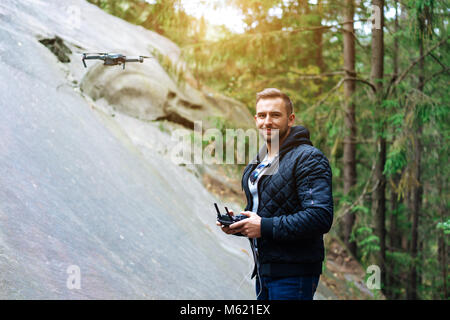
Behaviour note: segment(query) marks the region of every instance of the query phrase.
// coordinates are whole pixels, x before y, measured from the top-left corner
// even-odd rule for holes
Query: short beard
[[[271,145],[273,139],[278,139],[278,145],[284,139],[289,132],[290,127],[286,125],[286,129],[282,131],[279,129],[271,129],[272,131],[272,133],[270,137],[266,137],[268,136],[263,134],[264,139],[266,143],[266,144]],[[278,130],[278,131],[275,136],[273,133],[273,130]],[[267,128],[265,129],[260,129],[263,130],[267,130]]]

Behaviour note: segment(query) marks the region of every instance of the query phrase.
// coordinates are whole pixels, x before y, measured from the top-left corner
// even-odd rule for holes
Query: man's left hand
[[[231,224],[230,229],[235,233],[240,233],[245,236],[249,238],[261,238],[261,217],[255,213],[250,211],[245,211],[240,213],[247,216],[250,218]]]

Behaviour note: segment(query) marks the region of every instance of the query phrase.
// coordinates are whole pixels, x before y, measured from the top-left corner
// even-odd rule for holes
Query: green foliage
[[[412,1],[410,0],[409,3],[413,10],[412,11],[416,18],[416,33],[419,41],[421,41],[424,37],[428,37],[432,38],[434,32],[433,28],[434,18],[434,12],[435,0],[416,0]]]
[[[139,0],[87,0],[98,6],[107,12],[123,19],[131,23],[138,25],[156,32],[162,35],[166,36],[179,45],[183,45],[197,41],[205,36],[205,21],[201,19],[200,20],[190,17],[180,6],[179,0],[157,0],[150,2]]]
[[[354,213],[358,211],[359,210],[363,212],[364,214],[368,214],[369,212],[369,208],[365,206],[361,205],[357,205],[353,207],[352,212]]]
[[[439,229],[443,230],[444,234],[446,235],[450,234],[450,219],[446,220],[448,221],[443,222],[439,222],[437,225],[437,229]]]
[[[181,61],[175,62],[166,55],[163,54],[156,49],[151,47],[150,51],[153,56],[157,58],[158,61],[161,66],[178,86],[183,87],[185,84],[185,68]]]
[[[402,169],[406,166],[408,162],[407,160],[406,151],[402,149],[393,149],[388,153],[383,173],[388,177],[389,177],[396,173],[401,173]]]
[[[373,229],[369,227],[364,226],[356,228],[352,234],[351,241],[356,241],[357,245],[360,250],[361,260],[363,263],[367,263],[370,256],[374,254],[380,250],[380,242],[378,237],[373,233]]]
[[[234,128],[234,125],[228,120],[222,117],[218,116],[214,117],[209,117],[209,120],[211,120],[215,128],[219,129],[224,137],[225,135],[226,137],[226,129],[229,129]]]

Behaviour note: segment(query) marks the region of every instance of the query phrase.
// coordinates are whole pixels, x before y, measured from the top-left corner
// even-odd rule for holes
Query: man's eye
[[[265,115],[263,114],[259,114],[258,117],[261,118],[265,118]]]

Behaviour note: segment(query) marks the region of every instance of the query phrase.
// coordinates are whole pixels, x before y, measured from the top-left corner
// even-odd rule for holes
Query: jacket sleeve
[[[270,218],[262,218],[261,223],[261,233],[263,237],[277,241],[289,241],[307,237],[312,237],[324,234],[330,230],[333,219],[332,175],[328,159],[317,149],[307,155],[299,157],[295,165],[295,170],[294,174],[295,178],[296,192],[302,207],[300,211]]]

